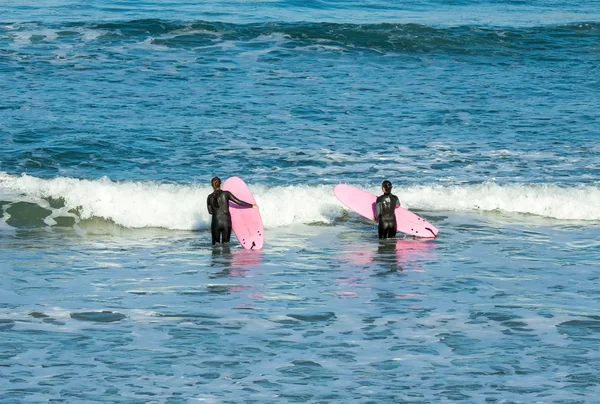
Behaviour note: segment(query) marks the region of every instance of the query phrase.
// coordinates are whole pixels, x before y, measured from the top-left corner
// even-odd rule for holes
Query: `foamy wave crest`
[[[0,199],[13,204],[17,202],[29,202],[54,211],[49,217],[67,215],[74,209],[80,219],[99,217],[114,221],[118,225],[131,228],[158,227],[176,230],[193,230],[207,228],[211,219],[206,210],[206,197],[211,191],[210,187],[191,184],[168,184],[153,182],[114,182],[107,178],[96,180],[85,180],[62,177],[51,179],[42,179],[26,175],[18,176],[0,173]],[[396,187],[395,192],[400,198],[403,206],[409,209],[437,211],[496,211],[529,214],[564,220],[600,220],[600,187],[593,185],[565,187],[551,184],[523,184],[501,185],[489,183],[476,185],[439,186],[431,185]],[[330,223],[341,217],[346,209],[338,202],[333,193],[333,186],[327,185],[311,186],[270,186],[249,184],[260,207],[265,226],[269,228],[295,224]],[[52,208],[48,202],[50,199],[63,201],[64,207]],[[379,187],[373,186],[366,190],[376,193]],[[46,219],[45,224],[54,222]]]
[[[65,211],[75,209],[81,219],[100,217],[111,220],[122,226],[133,228],[158,227],[176,230],[193,230],[207,228],[211,221],[206,208],[206,198],[212,190],[210,186],[171,184],[152,182],[114,182],[105,177],[98,180],[85,180],[63,177],[51,179],[42,179],[26,175],[17,176],[0,173],[0,200],[35,203],[47,209],[51,209],[46,199],[62,200],[65,206],[60,210]],[[312,187],[269,187],[249,184],[251,189],[260,208],[266,228],[301,223],[330,222],[341,215],[343,210],[333,195],[331,187],[324,186]]]
[[[404,188],[398,188],[396,191],[404,205],[409,208],[413,207],[428,210],[457,211],[495,211],[536,215],[555,219],[568,220],[600,220],[600,188],[595,185],[581,185],[565,187],[553,184],[519,184],[499,185],[495,183],[485,183],[487,184],[451,186],[420,186]]]

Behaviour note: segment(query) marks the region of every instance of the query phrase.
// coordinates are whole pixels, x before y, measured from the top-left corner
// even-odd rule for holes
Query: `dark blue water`
[[[598,393],[600,212],[600,118],[600,3],[512,2],[269,1],[149,2],[3,1],[0,6],[0,402],[8,402],[392,402],[594,402]],[[256,196],[267,229],[264,251],[247,254],[235,241],[230,249],[210,248],[205,200],[212,176],[242,176]],[[381,180],[390,178],[403,205],[427,218],[441,230],[439,239],[431,241],[402,239],[397,243],[377,243],[374,227],[343,208],[331,192],[336,183],[350,183],[377,193]]]

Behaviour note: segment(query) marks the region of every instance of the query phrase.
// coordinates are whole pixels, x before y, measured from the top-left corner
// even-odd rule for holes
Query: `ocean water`
[[[548,1],[296,1],[32,1],[0,0],[0,402],[247,403],[313,402],[406,403],[455,402],[516,403],[596,403],[600,389],[600,2]],[[205,202],[211,177],[241,176],[252,189],[264,219],[266,240],[263,251],[244,251],[236,240],[228,247],[211,247]],[[391,180],[402,204],[441,229],[437,240],[404,238],[379,243],[374,225],[347,211],[333,196],[334,184],[349,183],[376,193],[383,179]]]

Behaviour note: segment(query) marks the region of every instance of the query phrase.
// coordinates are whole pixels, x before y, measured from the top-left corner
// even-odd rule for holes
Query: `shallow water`
[[[3,303],[0,312],[3,350],[2,401],[31,402],[49,399],[135,402],[200,399],[212,402],[298,402],[317,401],[402,402],[462,401],[522,402],[592,402],[598,391],[598,283],[597,264],[600,252],[600,235],[594,226],[566,226],[557,222],[526,225],[488,216],[451,217],[440,212],[436,218],[445,236],[431,241],[404,239],[377,244],[373,239],[370,226],[353,221],[346,226],[298,226],[270,231],[269,245],[264,251],[212,248],[194,232],[78,236],[69,231],[36,231],[0,239],[5,262],[1,277]]]
[[[0,403],[47,402],[401,402],[594,403],[599,393],[600,303],[599,299],[600,209],[598,125],[600,41],[598,1],[572,5],[562,2],[426,2],[352,1],[178,2],[4,2],[0,16],[0,307]],[[243,251],[235,240],[229,248],[210,247],[205,201],[212,175],[244,177],[255,195],[264,219],[266,239],[264,251]],[[403,204],[440,228],[439,239],[377,241],[374,226],[345,210],[332,194],[335,183],[350,183],[374,192],[387,177]]]

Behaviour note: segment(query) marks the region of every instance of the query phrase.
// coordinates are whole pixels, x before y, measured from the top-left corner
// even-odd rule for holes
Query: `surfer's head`
[[[213,179],[212,177],[211,184],[212,186],[215,191],[220,189],[221,185],[221,179],[218,177],[214,177]]]
[[[392,189],[392,184],[390,181],[386,180],[382,182],[382,191],[386,194],[387,194],[391,193]]]

